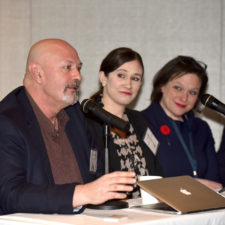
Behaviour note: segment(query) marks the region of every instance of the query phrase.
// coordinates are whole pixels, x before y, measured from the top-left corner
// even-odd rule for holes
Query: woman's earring
[[[102,83],[102,87],[105,87],[106,84],[104,83]]]

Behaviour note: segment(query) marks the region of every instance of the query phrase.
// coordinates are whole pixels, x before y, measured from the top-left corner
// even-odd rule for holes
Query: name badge
[[[148,127],[144,136],[144,139],[143,139],[147,146],[150,148],[154,155],[156,155],[158,149],[159,143],[159,142],[156,138],[152,132]]]
[[[98,154],[96,149],[91,149],[90,156],[90,166],[89,171],[92,173],[96,173],[97,169],[97,154]]]

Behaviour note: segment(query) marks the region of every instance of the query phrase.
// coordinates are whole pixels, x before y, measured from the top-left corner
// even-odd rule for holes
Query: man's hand
[[[135,173],[133,172],[117,171],[119,172],[114,172],[104,175],[98,179],[92,182],[82,185],[77,185],[74,192],[73,201],[73,207],[75,207],[88,204],[95,204],[95,205],[104,203],[105,202],[112,199],[123,199],[127,197],[126,192],[129,192],[133,190],[133,186],[136,182]]]

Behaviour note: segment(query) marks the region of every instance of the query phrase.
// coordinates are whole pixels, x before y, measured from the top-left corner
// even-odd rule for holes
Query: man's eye
[[[71,70],[72,65],[71,67],[71,65],[67,65],[63,67],[67,70]]]

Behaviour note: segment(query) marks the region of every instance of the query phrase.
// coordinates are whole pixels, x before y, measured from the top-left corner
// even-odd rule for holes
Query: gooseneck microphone
[[[204,94],[201,99],[202,104],[205,105],[205,106],[217,111],[225,115],[225,104],[224,104],[211,95],[209,94]]]
[[[105,110],[96,103],[91,99],[84,99],[81,104],[84,113],[90,113],[104,122],[116,128],[125,132],[128,132],[130,127],[129,122],[127,122],[112,114]]]

